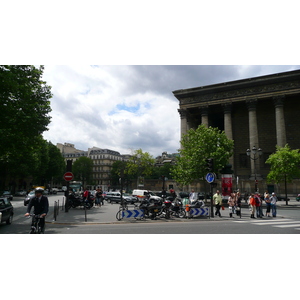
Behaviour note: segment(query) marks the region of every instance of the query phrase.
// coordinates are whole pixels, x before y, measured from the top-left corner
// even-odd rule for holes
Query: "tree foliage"
[[[267,181],[276,183],[285,182],[291,182],[295,178],[300,178],[300,154],[299,149],[291,150],[288,144],[286,144],[285,147],[276,146],[276,152],[269,156],[266,163],[271,165],[271,169],[267,177]]]
[[[77,180],[82,181],[83,185],[88,184],[91,182],[92,178],[93,165],[93,161],[91,158],[85,157],[81,157],[75,161],[72,168],[75,180]]]
[[[31,66],[24,65],[18,66],[0,66],[0,104],[1,108],[0,113],[0,158],[6,159],[12,156],[17,156],[21,154],[20,148],[30,147],[35,144],[37,136],[41,135],[44,131],[48,130],[47,127],[50,122],[50,118],[49,114],[51,110],[49,99],[53,96],[50,91],[51,87],[41,80],[44,68],[42,66],[38,68]]]
[[[213,158],[214,162],[214,171],[216,173],[226,165],[229,159],[233,154],[234,142],[226,137],[225,133],[216,128],[211,127],[207,128],[203,125],[201,125],[196,129],[190,129],[183,137],[181,141],[182,149],[179,149],[180,155],[172,171],[173,178],[179,183],[185,185],[189,184],[195,180],[198,180],[204,177],[207,172],[206,167],[206,159]]]
[[[30,175],[35,175],[37,171],[41,172],[45,169],[38,167],[47,163],[46,152],[41,148],[45,147],[42,137],[42,133],[47,130],[47,127],[50,122],[50,118],[49,114],[51,110],[50,104],[51,92],[51,88],[41,79],[43,74],[43,66],[37,67],[25,65],[18,66],[10,65],[1,65],[0,69],[0,165],[2,170],[1,177],[1,183],[3,186],[7,178],[11,181]],[[46,174],[40,174],[41,176]]]
[[[127,167],[125,171],[125,173],[136,176],[149,176],[151,175],[153,171],[153,167],[155,163],[155,160],[152,155],[151,155],[147,152],[143,152],[142,149],[139,149],[134,151],[133,155],[132,155],[127,163]]]

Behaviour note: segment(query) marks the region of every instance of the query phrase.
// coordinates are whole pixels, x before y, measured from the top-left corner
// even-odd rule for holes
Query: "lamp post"
[[[249,149],[246,150],[247,155],[254,161],[254,168],[255,184],[255,192],[257,192],[257,186],[258,182],[257,182],[256,165],[256,160],[260,158],[258,157],[262,155],[262,149],[260,148],[257,149],[254,145],[251,150]]]

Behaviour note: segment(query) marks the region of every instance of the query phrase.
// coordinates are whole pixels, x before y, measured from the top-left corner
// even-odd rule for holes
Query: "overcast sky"
[[[118,151],[122,154],[127,154],[137,149],[141,149],[156,157],[164,151],[171,153],[177,152],[180,145],[180,117],[177,110],[179,106],[178,100],[174,97],[172,91],[234,80],[299,69],[300,66],[256,66],[206,65],[188,66],[182,65],[172,66],[168,65],[124,66],[54,65],[45,65],[44,78],[52,88],[53,97],[51,101],[52,110],[49,131],[44,133],[44,137],[54,143],[73,143],[77,149],[86,150],[91,147],[107,148]]]

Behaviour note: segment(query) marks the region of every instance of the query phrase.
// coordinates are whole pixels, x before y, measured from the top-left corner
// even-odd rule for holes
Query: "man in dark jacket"
[[[45,191],[41,188],[36,188],[35,191],[35,197],[31,199],[29,203],[27,208],[27,212],[25,215],[25,216],[29,216],[30,214],[31,208],[34,207],[34,214],[36,215],[40,215],[40,223],[42,232],[44,232],[45,222],[45,218],[49,210],[49,202],[47,197],[43,195],[43,191]]]

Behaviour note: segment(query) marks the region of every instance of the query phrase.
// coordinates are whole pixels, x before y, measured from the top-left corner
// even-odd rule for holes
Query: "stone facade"
[[[278,192],[282,192],[279,186],[272,187],[267,185],[265,179],[269,171],[269,166],[264,163],[269,155],[276,151],[276,145],[284,146],[287,142],[292,149],[300,149],[300,135],[299,130],[300,120],[297,114],[300,110],[300,70],[252,78],[182,90],[173,91],[174,96],[179,100],[179,112],[181,120],[181,135],[185,134],[189,128],[196,128],[201,124],[218,128],[224,131],[228,138],[233,139],[235,143],[234,154],[230,162],[233,166],[235,178],[240,179],[237,187],[243,190],[253,191],[254,184],[251,180],[257,175],[259,191],[273,188]],[[254,161],[247,156],[246,150],[253,147],[262,148],[263,154],[260,158]],[[290,187],[292,193],[299,193],[300,187],[296,180]]]
[[[126,155],[122,155],[118,152],[113,150],[106,149],[102,149],[97,147],[89,148],[88,151],[79,150],[75,148],[75,145],[68,143],[58,144],[57,145],[66,161],[71,160],[74,162],[79,158],[83,156],[91,158],[93,161],[93,185],[89,188],[94,188],[100,186],[106,191],[110,189],[111,181],[111,174],[110,176],[112,166],[115,161],[126,160],[130,156]]]

